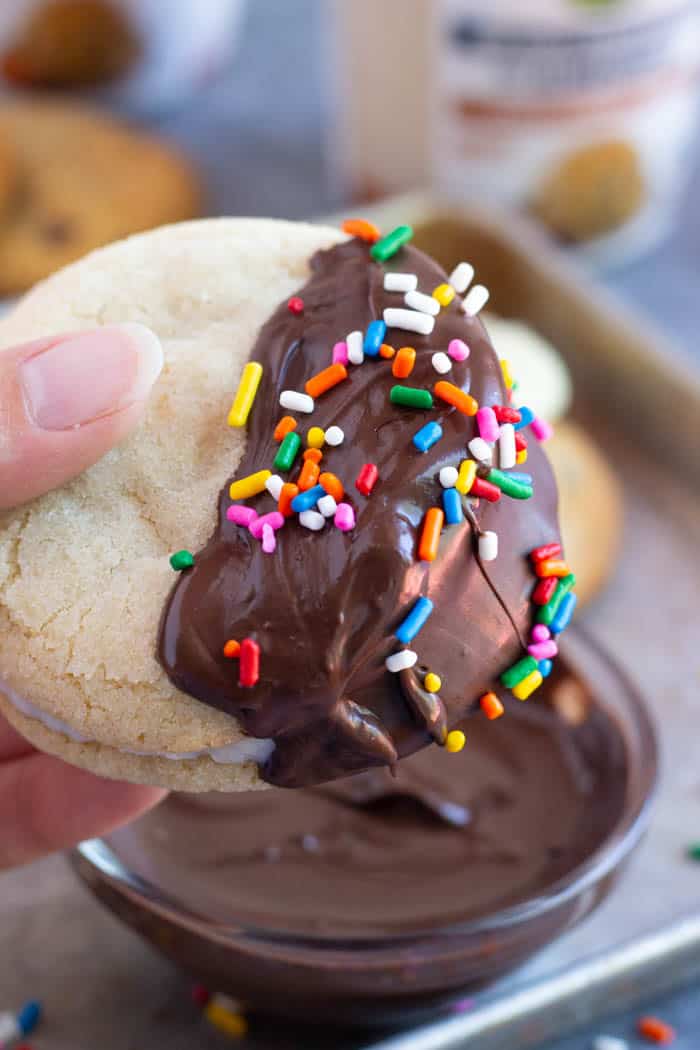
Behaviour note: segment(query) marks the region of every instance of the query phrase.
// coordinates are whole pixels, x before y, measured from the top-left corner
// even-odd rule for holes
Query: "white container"
[[[700,3],[690,0],[465,0],[336,0],[335,17],[338,116],[331,145],[334,170],[345,191],[360,199],[426,185],[459,202],[489,199],[530,209],[559,237],[606,259],[639,253],[668,229],[687,174],[698,109],[697,67],[700,56]]]

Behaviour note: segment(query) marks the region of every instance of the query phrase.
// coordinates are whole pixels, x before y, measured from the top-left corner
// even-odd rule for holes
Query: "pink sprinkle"
[[[537,624],[532,628],[531,635],[533,643],[545,642],[551,637],[551,633],[548,627],[542,624]]]
[[[493,443],[499,439],[500,430],[498,421],[494,412],[491,407],[484,406],[477,411],[476,416],[477,424],[481,438],[487,442]]]
[[[262,528],[262,548],[264,553],[269,554],[275,553],[276,544],[275,532],[270,524],[265,523]]]
[[[346,366],[349,362],[347,344],[346,342],[342,341],[336,343],[333,348],[332,355],[332,359],[333,363],[339,363]]]
[[[261,539],[263,535],[263,531],[266,525],[275,531],[283,526],[285,522],[284,516],[278,511],[272,511],[258,518],[249,525],[249,529],[254,538]]]
[[[457,361],[464,361],[469,357],[470,349],[464,341],[460,339],[452,339],[448,346],[448,355]]]
[[[349,531],[355,527],[355,514],[351,505],[344,502],[338,504],[334,518],[334,525],[344,532]]]
[[[557,655],[558,651],[557,644],[552,640],[549,640],[528,646],[528,653],[537,660],[548,659]]]
[[[258,516],[256,511],[252,508],[242,505],[234,504],[228,507],[226,514],[227,520],[246,527],[250,527],[252,523],[256,520]]]
[[[532,432],[538,441],[544,442],[550,439],[553,434],[553,428],[548,422],[538,417],[534,417],[531,423],[531,428]]]

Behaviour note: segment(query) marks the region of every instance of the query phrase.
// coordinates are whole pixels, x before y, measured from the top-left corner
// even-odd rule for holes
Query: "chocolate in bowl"
[[[458,756],[433,747],[400,762],[396,778],[380,770],[316,788],[223,796],[174,796],[128,828],[83,844],[74,855],[75,869],[100,900],[174,962],[212,988],[232,994],[253,1008],[299,1018],[361,1024],[403,1022],[434,1012],[507,972],[590,912],[608,892],[645,827],[656,774],[656,741],[646,708],[621,670],[581,632],[572,631],[563,641],[559,666],[531,702],[506,701],[506,715],[494,723],[477,716],[466,723],[468,747]]]

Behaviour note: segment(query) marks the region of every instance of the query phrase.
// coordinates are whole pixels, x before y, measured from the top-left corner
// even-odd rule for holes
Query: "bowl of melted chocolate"
[[[433,1013],[510,971],[589,913],[607,895],[646,826],[657,766],[655,734],[644,704],[621,670],[581,631],[572,631],[565,639],[557,666],[532,702],[505,701],[508,716],[493,722],[475,717],[465,724],[468,746],[456,756],[434,745],[400,762],[394,773],[381,768],[316,787],[224,795],[171,795],[160,807],[128,827],[82,845],[73,857],[76,870],[95,895],[122,920],[193,977],[255,1009],[298,1018],[362,1024],[402,1022]]]

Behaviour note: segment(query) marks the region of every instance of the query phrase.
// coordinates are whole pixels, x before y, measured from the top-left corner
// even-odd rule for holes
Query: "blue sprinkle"
[[[295,512],[301,513],[314,507],[318,500],[326,494],[325,489],[320,485],[316,485],[311,488],[298,494],[291,502],[291,509]]]
[[[443,504],[446,522],[451,525],[458,524],[463,521],[463,515],[461,497],[456,488],[450,488],[443,491]]]
[[[551,673],[553,666],[552,659],[543,659],[538,662],[538,668],[543,678],[547,678]]]
[[[413,439],[414,446],[421,452],[426,452],[441,439],[443,435],[443,431],[441,427],[437,422],[431,421],[414,434]]]
[[[531,409],[526,406],[520,406],[518,410],[521,416],[520,422],[514,424],[514,430],[517,431],[532,423],[534,418],[534,414]]]
[[[31,1033],[36,1026],[40,1019],[42,1010],[40,1002],[34,1001],[29,1001],[22,1007],[17,1016],[17,1022],[23,1035],[27,1035]]]
[[[561,601],[554,618],[549,626],[552,634],[559,634],[569,625],[577,602],[577,596],[573,593],[569,592]]]
[[[403,644],[408,644],[412,641],[422,628],[433,611],[434,606],[432,601],[426,597],[419,597],[411,611],[397,629],[395,633],[399,642]]]
[[[524,472],[518,472],[509,470],[507,473],[508,477],[522,483],[528,486],[532,486],[532,475]]]
[[[369,323],[365,336],[363,349],[366,355],[372,357],[377,357],[381,346],[384,340],[386,332],[386,323],[382,320],[376,320]]]

